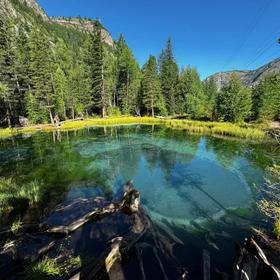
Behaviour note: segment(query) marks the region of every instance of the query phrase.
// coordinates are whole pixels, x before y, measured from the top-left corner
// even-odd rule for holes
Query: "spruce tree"
[[[91,52],[90,50],[91,56],[91,67],[92,89],[92,95],[94,107],[93,106],[93,111],[100,114],[103,118],[106,113],[105,87],[104,76],[104,55],[102,43],[101,30],[100,26],[96,24],[96,30],[91,36]]]
[[[144,65],[143,69],[142,84],[142,96],[143,100],[142,101],[146,110],[154,117],[155,115],[155,110],[158,109],[159,105],[160,98],[161,92],[160,82],[157,71],[157,64],[156,59],[154,56],[150,56],[148,62]]]
[[[128,47],[125,41],[123,36],[121,35],[118,40],[116,46],[116,73],[117,77],[116,88],[116,99],[115,103],[120,107],[123,114],[135,114],[137,110],[137,98],[140,86],[141,78],[141,73],[138,64],[135,59],[132,52]]]
[[[177,89],[179,70],[174,58],[171,40],[170,37],[167,41],[167,44],[165,50],[161,53],[159,61],[160,73],[161,84],[162,92],[165,98],[167,107],[169,114],[174,114],[178,111],[176,99],[177,99]]]
[[[3,119],[0,119],[0,123],[6,122],[9,128],[11,128],[12,124],[11,119],[11,111],[10,94],[11,92],[8,87],[4,84],[0,82],[0,117]]]
[[[14,26],[13,22],[10,19],[2,18],[0,20],[0,82],[6,85],[8,92],[5,93],[5,102],[3,102],[3,108],[2,110],[6,112],[6,118],[8,127],[17,122],[17,117],[18,117],[16,108],[17,108],[18,97],[20,88],[18,78],[16,66],[17,62],[17,57],[16,42]]]
[[[54,74],[54,95],[55,113],[58,113],[61,117],[66,118],[67,118],[66,107],[67,103],[68,91],[68,82],[65,74],[63,70],[58,66],[56,71]]]
[[[70,110],[70,116],[74,119],[77,115],[82,116],[84,112],[89,113],[93,106],[92,98],[91,93],[91,84],[86,74],[85,68],[82,63],[77,63],[71,68],[69,76],[68,89],[68,107]]]
[[[30,59],[29,66],[29,86],[30,84],[29,97],[31,93],[35,97],[30,99],[35,99],[38,107],[38,116],[35,118],[37,122],[46,122],[49,116],[51,122],[54,123],[53,119],[54,109],[55,105],[54,104],[55,99],[54,96],[55,87],[54,86],[54,68],[55,70],[54,57],[52,47],[52,45],[48,38],[42,31],[32,30],[29,40],[29,55]]]

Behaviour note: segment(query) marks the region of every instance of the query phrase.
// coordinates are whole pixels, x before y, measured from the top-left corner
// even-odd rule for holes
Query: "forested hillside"
[[[107,30],[96,20],[78,18],[72,19],[63,18],[51,19],[40,8],[35,1],[11,0],[4,0],[0,7],[1,16],[0,25],[0,126],[8,126],[19,125],[19,117],[26,117],[30,124],[53,122],[54,115],[63,120],[73,118],[89,116],[128,115],[185,115],[194,119],[216,120],[237,122],[253,120],[276,120],[280,118],[280,74],[275,74],[265,77],[254,89],[244,87],[236,75],[231,75],[228,83],[218,90],[214,77],[202,82],[196,69],[187,67],[180,70],[173,55],[171,39],[168,39],[164,49],[158,57],[151,55],[141,69],[122,35],[114,43]]]

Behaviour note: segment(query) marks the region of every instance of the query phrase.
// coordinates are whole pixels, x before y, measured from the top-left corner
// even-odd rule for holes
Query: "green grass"
[[[44,258],[43,260],[33,265],[26,269],[25,275],[25,279],[30,280],[49,279],[56,279],[61,274],[61,270],[59,266],[55,260],[48,258]]]
[[[184,130],[193,133],[221,136],[260,141],[266,141],[271,140],[261,128],[261,126],[246,124],[240,125],[231,123],[217,122],[209,122],[188,120],[168,119],[163,119],[148,117],[136,117],[124,116],[122,117],[114,117],[102,119],[98,118],[89,119],[73,121],[66,121],[61,124],[60,130],[65,131],[82,129],[82,128],[94,126],[106,126],[127,125],[136,124],[159,125],[165,125],[174,129]],[[19,129],[0,129],[0,138],[13,136],[19,134],[33,133],[39,130],[47,132],[56,130],[56,128],[49,125],[50,126],[41,126]]]
[[[150,125],[154,124],[165,125],[174,129],[185,130],[192,133],[197,133],[204,134],[225,136],[246,139],[255,140],[259,140],[263,141],[269,139],[265,132],[258,128],[249,125],[243,126],[231,123],[213,122],[191,121],[193,120],[160,119],[148,117],[117,117],[119,118],[96,119],[91,119],[80,121],[68,121],[62,124],[61,129],[64,130],[75,130],[83,128],[89,126],[98,126],[134,124],[146,124]]]
[[[0,177],[0,214],[3,214],[13,209],[16,201],[22,199],[27,199],[30,206],[32,206],[36,204],[40,201],[42,194],[41,188],[41,184],[37,181],[35,180],[29,183],[21,185],[17,185],[15,181],[11,178],[4,178]]]
[[[75,256],[69,256],[64,262],[60,263],[59,263],[55,260],[48,257],[46,257],[40,261],[27,267],[24,274],[24,279],[28,280],[43,279],[43,280],[48,279],[57,279],[59,275],[60,276],[65,276],[70,274],[73,269],[76,269],[81,267],[82,263],[81,257],[79,256],[73,257]]]

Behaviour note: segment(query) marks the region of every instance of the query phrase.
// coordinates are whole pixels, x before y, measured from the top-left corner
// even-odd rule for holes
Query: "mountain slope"
[[[95,20],[78,18],[63,18],[49,17],[36,1],[37,0],[0,0],[0,16],[13,18],[20,21],[27,23],[29,25],[33,25],[32,22],[40,22],[44,25],[48,25],[49,29],[55,29],[56,25],[67,28],[69,31],[74,30],[83,33],[88,33],[94,31],[94,26]],[[102,34],[103,42],[107,44],[108,46],[113,47],[114,44],[113,39],[109,32],[102,26]]]
[[[214,78],[218,88],[220,89],[225,85],[228,83],[232,74],[236,74],[239,78],[241,82],[244,86],[251,87],[253,87],[257,85],[264,77],[280,72],[280,58],[278,58],[267,64],[255,70],[243,71],[233,71],[223,72],[217,73],[208,77],[206,80],[209,80],[210,78]]]

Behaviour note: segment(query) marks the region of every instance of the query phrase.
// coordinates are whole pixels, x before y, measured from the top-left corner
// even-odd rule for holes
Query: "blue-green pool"
[[[38,220],[41,216],[46,214],[58,203],[78,197],[89,197],[103,195],[111,199],[117,199],[120,195],[123,186],[127,180],[133,180],[135,187],[141,192],[141,202],[156,223],[166,228],[183,241],[184,246],[175,250],[180,262],[189,269],[190,273],[200,279],[199,273],[202,268],[202,250],[206,249],[210,252],[213,263],[222,270],[229,271],[234,252],[234,241],[240,242],[250,231],[250,226],[262,223],[262,218],[258,212],[255,203],[258,190],[263,183],[266,166],[271,164],[278,154],[273,146],[195,135],[191,135],[186,132],[173,130],[159,126],[134,126],[88,128],[74,132],[39,133],[32,136],[19,137],[12,139],[0,140],[0,177],[13,179],[19,186],[35,181],[40,184],[40,195],[35,207],[26,210],[21,218],[28,222]],[[1,226],[12,222],[13,217],[5,218],[1,220]]]

